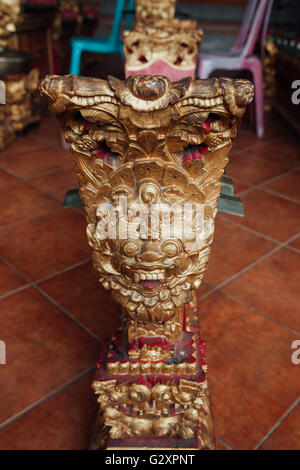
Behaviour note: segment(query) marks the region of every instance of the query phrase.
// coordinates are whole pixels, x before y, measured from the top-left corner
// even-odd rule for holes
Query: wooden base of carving
[[[103,347],[93,385],[94,392],[99,396],[98,401],[100,405],[91,446],[91,450],[136,449],[186,449],[209,450],[215,448],[210,402],[206,374],[207,368],[204,353],[205,345],[199,336],[197,325],[197,310],[192,302],[186,309],[186,327],[181,339],[176,341],[174,356],[163,361],[144,361],[128,357],[127,352],[128,347],[120,329]],[[131,366],[150,371],[142,374],[131,372]],[[109,373],[112,366],[118,372]],[[155,368],[161,372],[155,373]]]

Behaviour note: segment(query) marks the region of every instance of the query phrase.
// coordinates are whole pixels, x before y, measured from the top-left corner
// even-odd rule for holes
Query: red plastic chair
[[[259,137],[263,137],[264,131],[264,110],[263,87],[263,77],[261,60],[264,58],[265,40],[273,2],[273,0],[249,0],[248,4],[246,8],[242,24],[239,34],[235,43],[231,50],[227,52],[220,51],[213,54],[199,54],[199,60],[197,70],[199,78],[208,78],[213,71],[217,69],[222,70],[248,70],[252,73],[255,87],[255,98],[254,102],[255,110],[256,132]],[[259,44],[258,53],[254,55],[254,47]]]

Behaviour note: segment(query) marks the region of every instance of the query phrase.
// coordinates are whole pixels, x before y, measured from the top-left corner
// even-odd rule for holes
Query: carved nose
[[[161,261],[163,257],[162,255],[156,252],[155,252],[148,251],[141,254],[136,257],[139,262],[150,263],[155,263]]]

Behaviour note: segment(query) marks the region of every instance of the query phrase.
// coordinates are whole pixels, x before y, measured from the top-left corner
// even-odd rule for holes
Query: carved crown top
[[[113,77],[108,77],[108,81],[111,87],[122,104],[131,106],[135,111],[152,111],[166,108],[169,104],[173,104],[179,101],[179,99],[183,97],[190,83],[191,79],[190,76],[184,79],[176,82],[170,82],[165,76],[136,75],[128,78],[126,82],[124,82]]]
[[[243,114],[246,105],[252,101],[254,92],[252,83],[247,80],[235,80],[227,78],[216,78],[193,81],[188,77],[176,82],[171,82],[164,76],[131,76],[125,82],[109,75],[107,81],[99,79],[69,75],[67,76],[47,76],[42,82],[40,88],[41,94],[47,96],[52,111],[57,114],[73,109],[90,108],[97,106],[101,103],[108,103],[128,106],[135,111],[148,113],[165,109],[170,105],[177,105],[181,107],[190,105],[206,109],[221,105],[225,107],[232,115],[239,117]]]
[[[148,23],[155,22],[160,19],[169,20],[173,18],[175,13],[175,6],[176,0],[152,0],[150,3],[149,0],[136,0],[136,12],[137,22],[146,24]]]

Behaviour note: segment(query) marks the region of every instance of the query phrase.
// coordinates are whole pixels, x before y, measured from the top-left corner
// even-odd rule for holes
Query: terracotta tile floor
[[[7,354],[6,365],[0,365],[0,449],[86,449],[97,403],[90,388],[101,340],[110,336],[118,322],[118,309],[100,286],[90,262],[90,253],[85,234],[85,219],[80,209],[61,209],[65,191],[78,185],[69,156],[61,149],[58,127],[54,118],[46,116],[40,128],[19,139],[0,155],[0,339],[6,342]],[[266,116],[266,135],[261,141],[243,124],[233,150],[227,173],[234,178],[236,190],[244,202],[246,218],[218,214],[211,260],[205,279],[198,293],[202,334],[207,343],[207,354],[218,449],[300,449],[299,420],[300,366],[292,363],[292,342],[300,338],[300,192],[300,145],[276,117]]]

